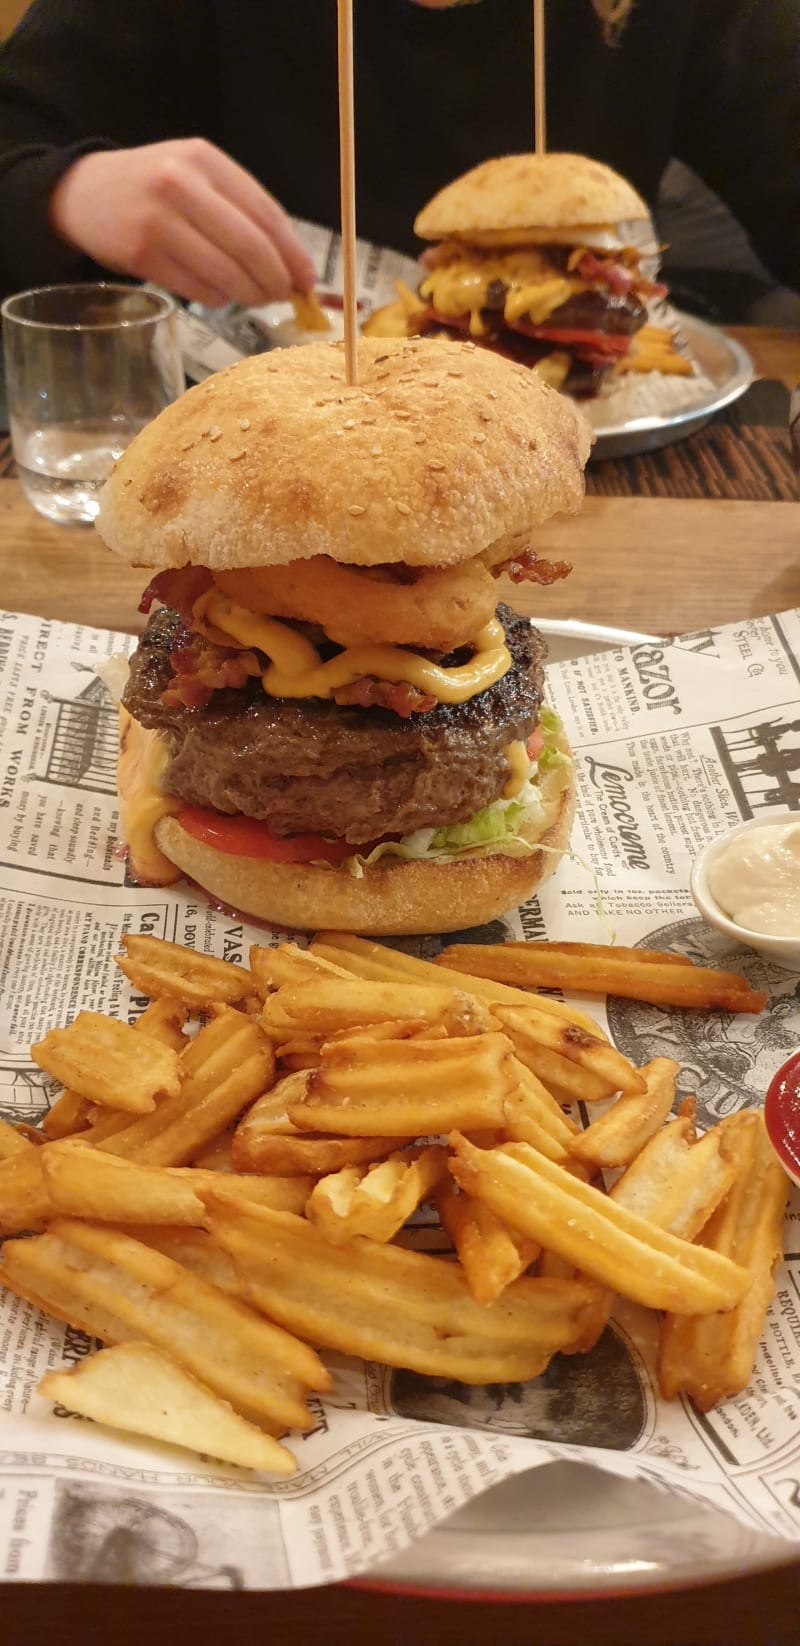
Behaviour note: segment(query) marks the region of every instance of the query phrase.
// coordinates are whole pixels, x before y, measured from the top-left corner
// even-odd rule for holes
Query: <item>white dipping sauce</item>
[[[779,937],[800,938],[800,821],[789,823],[778,822],[747,830],[734,837],[711,858],[707,874],[709,890],[722,911],[732,920],[753,933]]]

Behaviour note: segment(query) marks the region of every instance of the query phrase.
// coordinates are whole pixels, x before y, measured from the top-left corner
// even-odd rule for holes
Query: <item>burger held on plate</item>
[[[558,722],[542,703],[544,646],[534,627],[497,600],[498,572],[546,583],[569,568],[535,558],[535,528],[555,512],[579,509],[590,436],[580,413],[532,373],[473,346],[432,340],[359,341],[359,386],[346,386],[343,347],[322,343],[250,358],[191,389],[139,434],[118,463],[103,492],[97,529],[116,554],[156,571],[142,602],[150,618],[132,659],[123,699],[119,782],[122,826],[133,872],[143,881],[166,884],[183,873],[224,904],[279,926],[390,934],[446,931],[482,922],[518,904],[551,872],[568,840],[574,799],[572,762]]]
[[[537,369],[551,384],[578,398],[591,396],[629,370],[691,375],[692,363],[678,350],[668,326],[652,324],[646,302],[667,292],[641,269],[643,253],[656,257],[648,208],[629,183],[609,167],[582,155],[555,153],[508,155],[481,164],[440,191],[418,214],[414,231],[423,239],[438,243],[422,256],[427,269],[417,294],[402,290],[400,300],[368,320],[366,330],[472,337],[487,347]]]

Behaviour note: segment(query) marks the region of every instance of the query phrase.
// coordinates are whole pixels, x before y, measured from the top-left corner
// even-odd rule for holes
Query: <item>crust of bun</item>
[[[560,230],[559,241],[574,227],[576,239],[584,238],[585,231],[599,233],[614,225],[650,219],[647,205],[627,181],[605,164],[581,155],[554,152],[541,155],[530,153],[499,157],[482,163],[446,186],[419,212],[414,225],[416,235],[428,240],[456,239],[472,245],[525,244],[526,231]]]
[[[387,857],[366,869],[362,879],[355,879],[344,866],[324,868],[308,864],[283,864],[222,853],[186,833],[176,817],[164,817],[156,827],[158,847],[190,878],[227,906],[275,927],[306,931],[321,929],[346,931],[367,936],[444,933],[486,923],[523,903],[552,874],[569,842],[575,807],[574,769],[572,765],[546,773],[544,795],[546,822],[529,833],[543,848],[524,858],[495,854],[449,863],[408,862]]]
[[[365,338],[359,341],[359,386],[346,386],[343,345],[320,343],[250,357],[189,390],[140,432],[120,459],[102,492],[97,530],[111,549],[133,564],[161,568],[193,562],[215,569],[279,565],[320,555],[363,566],[389,562],[445,566],[475,557],[501,537],[530,538],[531,529],[558,511],[576,512],[583,499],[583,473],[591,442],[588,425],[578,410],[527,368],[470,345],[438,340]]]

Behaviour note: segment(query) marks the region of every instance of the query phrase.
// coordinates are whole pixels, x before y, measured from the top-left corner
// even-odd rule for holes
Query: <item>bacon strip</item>
[[[170,654],[170,660],[174,673],[174,680],[161,696],[167,706],[205,707],[211,699],[215,690],[229,688],[237,689],[244,686],[248,678],[261,674],[262,667],[254,651],[234,650],[217,646],[184,627],[180,632]]]
[[[179,612],[186,623],[190,620],[195,601],[213,585],[213,576],[208,568],[189,564],[180,568],[171,568],[158,573],[150,582],[144,592],[138,610],[147,615],[156,601]]]
[[[421,691],[409,682],[388,683],[371,677],[363,677],[348,686],[336,688],[332,694],[335,702],[340,705],[355,705],[366,708],[375,706],[389,709],[404,719],[415,713],[427,713],[436,706],[437,698]]]
[[[572,569],[571,563],[564,561],[553,561],[541,559],[531,550],[525,550],[503,561],[498,562],[491,567],[493,575],[498,576],[504,573],[515,585],[525,581],[547,586],[568,576]]]

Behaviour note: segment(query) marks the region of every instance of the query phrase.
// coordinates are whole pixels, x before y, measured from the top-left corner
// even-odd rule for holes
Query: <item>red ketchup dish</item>
[[[796,1184],[800,1185],[800,1049],[779,1068],[771,1081],[766,1094],[764,1112],[765,1125],[770,1142],[786,1172]]]

